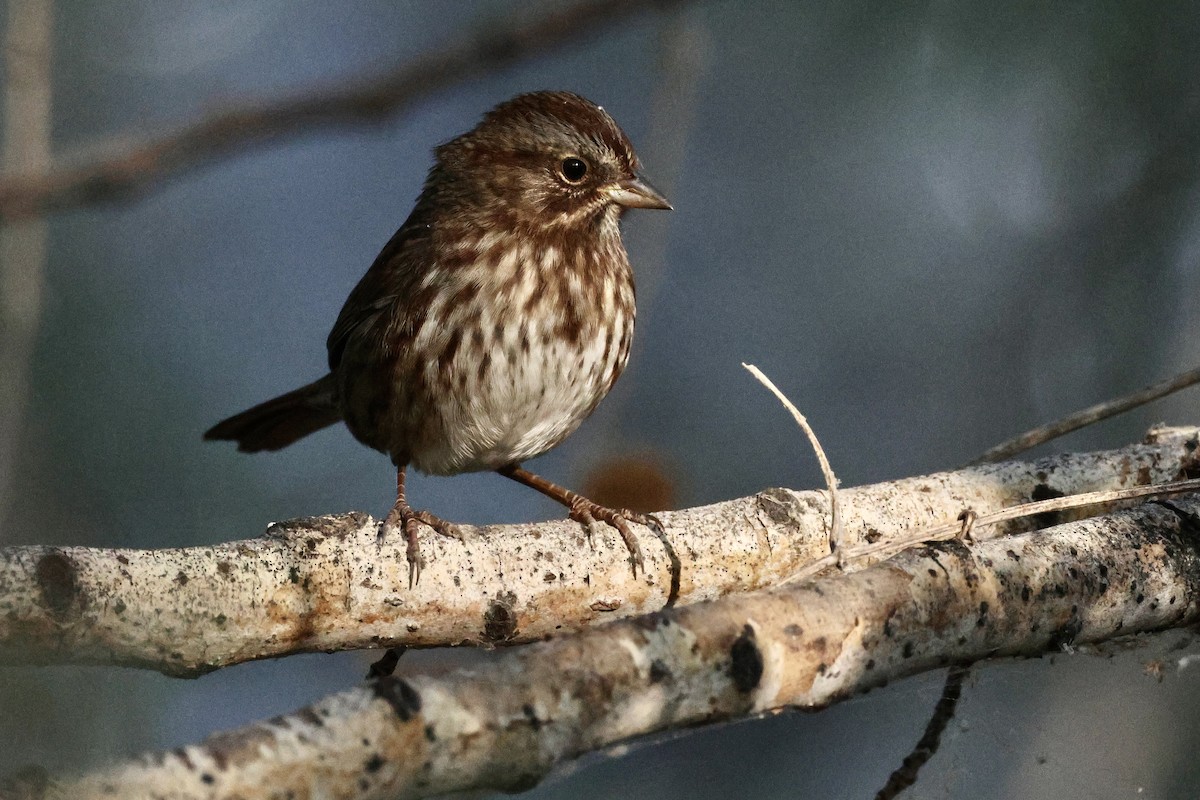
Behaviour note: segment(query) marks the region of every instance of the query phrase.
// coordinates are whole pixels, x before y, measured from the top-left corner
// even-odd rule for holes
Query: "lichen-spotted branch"
[[[247,660],[304,652],[405,645],[494,644],[535,641],[560,631],[659,610],[670,599],[671,559],[662,541],[639,529],[646,560],[645,575],[632,576],[619,537],[602,530],[590,546],[580,525],[569,521],[474,528],[467,542],[427,536],[421,544],[427,563],[418,586],[408,589],[404,543],[396,539],[377,544],[375,523],[365,515],[351,514],[274,524],[262,538],[196,548],[143,550],[32,546],[0,548],[0,663],[83,663],[139,666],[186,677]],[[1166,482],[1196,473],[1198,428],[1155,430],[1145,443],[1117,450],[987,466],[843,490],[845,546],[918,537],[923,528],[952,521],[967,507],[979,513],[1051,496]],[[668,542],[681,562],[678,602],[682,605],[776,585],[828,552],[828,505],[823,493],[774,489],[746,498],[663,514]]]
[[[957,540],[916,548],[856,573],[828,575],[806,584],[740,595],[627,620],[505,653],[490,662],[444,676],[386,677],[328,698],[298,712],[167,753],[151,755],[78,778],[51,782],[44,796],[77,800],[113,796],[219,800],[243,797],[411,798],[470,789],[522,789],[564,760],[652,732],[738,718],[786,707],[815,709],[900,677],[950,664],[1003,655],[1034,654],[1126,634],[1192,624],[1200,618],[1200,501],[1195,495],[1033,532],[966,544]]]

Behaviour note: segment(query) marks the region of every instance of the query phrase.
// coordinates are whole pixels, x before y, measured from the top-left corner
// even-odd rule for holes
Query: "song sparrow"
[[[397,498],[379,533],[400,526],[407,536],[411,586],[421,567],[416,524],[423,523],[445,535],[458,535],[454,525],[409,505],[404,491],[407,465],[437,476],[492,469],[568,506],[572,518],[590,527],[599,519],[616,528],[627,545],[635,573],[643,558],[627,522],[658,526],[651,516],[603,507],[521,468],[520,462],[550,450],[575,430],[609,391],[627,363],[635,319],[633,278],[618,226],[625,208],[672,208],[639,174],[639,161],[628,138],[603,109],[576,94],[539,91],[515,97],[491,110],[473,130],[441,145],[415,208],[350,294],[327,340],[330,373],[310,384],[231,417],[206,432],[205,439],[234,440],[242,451],[276,450],[342,419],[358,441],[390,455],[397,469]]]

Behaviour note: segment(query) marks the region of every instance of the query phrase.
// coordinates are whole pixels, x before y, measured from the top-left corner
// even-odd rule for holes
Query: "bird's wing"
[[[396,305],[410,295],[421,275],[421,264],[426,260],[431,237],[429,226],[410,218],[393,236],[349,295],[327,339],[328,358],[331,371],[337,369],[349,341],[353,338],[384,334],[387,321],[393,319]],[[379,325],[381,318],[385,324]]]

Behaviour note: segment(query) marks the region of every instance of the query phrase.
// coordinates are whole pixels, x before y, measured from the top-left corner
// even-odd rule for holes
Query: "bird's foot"
[[[379,544],[383,543],[389,531],[398,529],[403,531],[407,542],[406,554],[409,567],[409,586],[410,590],[419,582],[420,574],[425,562],[421,554],[418,535],[419,524],[428,526],[441,535],[465,541],[465,534],[457,525],[442,519],[425,510],[415,510],[404,501],[398,501],[381,524],[377,535]]]
[[[655,516],[623,509],[614,509],[599,505],[585,498],[575,496],[570,503],[570,518],[586,526],[590,540],[596,521],[603,521],[619,532],[629,552],[631,565],[635,579],[640,568],[644,574],[645,570],[643,556],[639,544],[629,527],[630,521],[650,528],[661,534],[665,532],[661,523]]]

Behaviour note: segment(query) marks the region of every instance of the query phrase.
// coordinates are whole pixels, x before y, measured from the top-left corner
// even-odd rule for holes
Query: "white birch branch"
[[[129,665],[186,677],[247,660],[295,653],[403,645],[493,644],[535,641],[559,631],[663,609],[669,599],[670,563],[663,543],[639,528],[646,565],[645,576],[632,577],[621,540],[612,531],[600,531],[591,550],[581,527],[569,521],[476,528],[467,543],[431,535],[423,537],[422,552],[428,561],[419,584],[409,591],[404,543],[396,539],[377,546],[374,521],[361,513],[301,520],[271,526],[263,538],[204,547],[152,550],[32,546],[0,548],[0,664],[75,663]],[[1197,472],[1198,428],[1154,430],[1146,443],[1116,450],[970,468],[841,491],[847,547],[910,537],[931,526],[953,521],[966,507],[982,513],[1045,497],[1166,482]],[[826,498],[823,492],[774,489],[747,498],[662,514],[669,542],[683,564],[677,601],[682,605],[776,585],[828,552]]]
[[[373,799],[412,798],[468,789],[518,790],[530,786],[563,760],[657,731],[718,722],[788,707],[816,709],[889,681],[949,664],[1007,655],[1030,655],[1121,635],[1192,624],[1200,618],[1200,498],[1191,496],[1046,529],[969,544],[955,540],[916,548],[856,573],[838,573],[780,590],[754,592],[631,619],[507,652],[483,665],[442,676],[389,677],[334,695],[296,713],[73,779],[50,781],[41,797],[84,799],[114,796],[217,800],[252,797]]]

